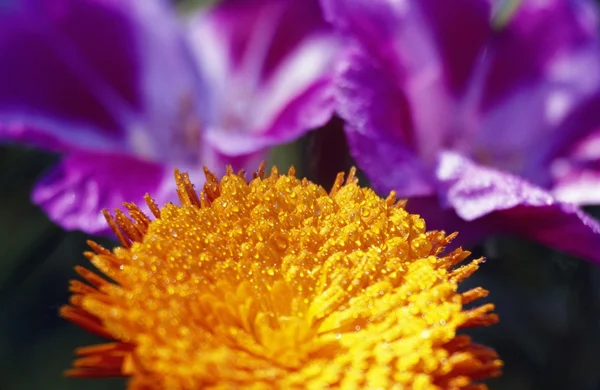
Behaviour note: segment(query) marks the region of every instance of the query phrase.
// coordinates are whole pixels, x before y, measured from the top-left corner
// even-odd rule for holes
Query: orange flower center
[[[260,170],[250,182],[230,171],[220,181],[208,171],[204,189],[197,195],[187,176],[176,173],[181,206],[169,204],[161,209],[148,197],[148,203],[156,218],[152,221],[133,205],[128,204],[130,219],[121,212],[107,219],[124,245],[111,252],[91,242],[94,253],[87,253],[92,262],[110,281],[80,267],[78,271],[90,284],[73,281],[71,305],[63,308],[60,314],[81,326],[115,342],[78,350],[79,357],[69,374],[75,376],[131,375],[130,389],[185,389],[233,387],[272,388],[376,388],[409,387],[421,389],[484,388],[475,381],[498,374],[502,363],[491,349],[472,344],[467,336],[455,334],[458,329],[497,322],[491,303],[465,311],[464,305],[488,293],[480,288],[457,294],[457,284],[477,269],[480,259],[454,270],[454,266],[469,255],[460,249],[442,257],[442,250],[452,237],[439,232],[426,232],[423,219],[408,213],[392,194],[383,200],[371,190],[358,187],[352,171],[344,184],[342,173],[329,193],[313,183],[295,178],[293,170],[282,176],[274,169],[269,177]]]

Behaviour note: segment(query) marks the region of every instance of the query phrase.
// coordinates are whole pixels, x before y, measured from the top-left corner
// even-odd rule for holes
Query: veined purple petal
[[[449,2],[441,0],[373,0],[322,0],[327,17],[344,35],[351,46],[362,54],[351,60],[354,72],[343,72],[340,77],[341,88],[362,82],[355,74],[378,73],[362,79],[387,78],[387,86],[362,86],[370,92],[371,109],[355,113],[346,107],[355,96],[339,99],[339,109],[352,132],[359,124],[371,122],[370,116],[381,116],[380,111],[391,110],[376,100],[395,94],[404,98],[397,111],[406,117],[405,121],[371,128],[369,132],[393,133],[426,164],[432,164],[439,149],[454,149],[485,163],[523,175],[538,184],[545,185],[548,180],[547,170],[537,154],[544,150],[543,144],[555,137],[563,137],[562,123],[578,105],[600,88],[600,61],[596,15],[592,2],[567,0],[531,1],[517,1],[515,8],[503,25],[493,20],[495,13],[489,0],[465,0]],[[373,153],[371,160],[388,157]],[[511,2],[495,2],[494,5],[507,4]]]
[[[281,63],[309,38],[323,34],[329,35],[329,28],[321,15],[320,5],[317,1],[296,2],[288,0],[226,0],[194,17],[192,29],[211,29],[214,35],[210,38],[216,39],[223,43],[220,49],[226,52],[223,56],[231,70],[251,70],[257,72],[254,76],[260,79],[267,79],[277,70]],[[195,43],[201,46],[201,41]]]
[[[160,206],[168,201],[177,201],[173,177],[173,170],[156,164],[121,155],[84,153],[75,153],[67,156],[38,183],[32,195],[33,201],[41,207],[54,222],[69,230],[79,229],[92,234],[104,234],[109,231],[101,211],[105,208],[111,210],[122,208],[123,201],[135,203],[143,208],[145,204],[143,196],[150,192]]]
[[[552,189],[553,194],[560,200],[572,202],[582,205],[600,204],[600,93],[592,97],[578,106],[561,125],[556,135],[541,142],[537,147],[536,159],[531,159],[531,169],[545,167],[545,186]]]
[[[352,72],[343,72],[340,76],[338,85],[342,88],[373,79],[387,80],[372,86],[361,86],[368,91],[369,109],[363,109],[361,114],[354,114],[342,92],[338,95],[341,114],[351,125],[349,129],[356,128],[355,123],[372,121],[369,116],[403,116],[404,120],[385,125],[375,126],[367,131],[393,133],[426,164],[433,165],[437,150],[450,144],[459,149],[469,148],[468,140],[461,136],[464,126],[456,124],[457,113],[462,109],[459,105],[459,99],[465,92],[482,47],[492,32],[489,25],[490,9],[488,2],[483,0],[462,0],[450,3],[437,0],[413,1],[367,0],[322,0],[326,15],[351,43],[354,51],[360,53],[350,59]],[[385,97],[391,94],[403,97],[394,110],[392,103],[385,103]],[[381,155],[374,155],[373,159],[388,157]],[[351,117],[347,117],[344,113],[351,113]]]
[[[293,140],[307,131],[323,124],[331,117],[333,110],[333,89],[332,85],[333,63],[338,51],[338,41],[323,18],[317,0],[299,2],[291,0],[233,0],[220,3],[195,17],[190,25],[189,42],[194,51],[201,76],[209,84],[205,92],[211,94],[203,100],[209,102],[202,116],[208,142],[225,154],[236,155],[251,153],[264,147]]]
[[[170,9],[160,0],[137,1],[133,0],[22,0],[12,2],[0,8],[0,83],[0,136],[26,142],[30,136],[34,144],[70,150],[85,149],[144,155],[148,158],[157,158],[170,133],[182,99],[187,98],[193,85],[190,62],[185,56],[175,18]]]
[[[383,0],[321,0],[327,18],[345,35],[355,41],[375,58],[373,60],[397,75],[398,79],[409,78],[420,72],[426,72],[422,68],[438,67],[440,62],[447,66],[437,71],[446,73],[451,88],[457,93],[464,88],[484,43],[489,37],[490,2],[485,0],[460,0],[449,2],[438,0],[403,1]],[[439,72],[438,78],[444,76]]]
[[[587,167],[576,169],[570,168],[568,173],[562,177],[554,187],[552,191],[553,195],[558,199],[562,201],[569,202],[580,205],[595,205],[600,204],[600,167],[597,165],[593,167]]]
[[[422,17],[419,7],[408,2],[339,0],[322,0],[326,16],[344,35],[354,43],[347,51],[345,60],[339,70],[336,97],[339,115],[347,121],[346,131],[353,156],[370,178],[374,186],[381,191],[387,192],[393,189],[401,196],[420,196],[434,193],[429,166],[433,164],[436,150],[441,147],[444,139],[444,130],[449,112],[447,92],[440,83],[441,71],[434,46],[427,34],[423,34]]]
[[[552,189],[555,196],[559,199],[581,205],[585,205],[600,204],[600,123],[598,123],[596,130],[582,139],[570,149],[568,155],[559,157],[552,162],[551,169],[554,181]]]
[[[0,123],[0,144],[9,144],[14,142],[18,142],[50,151],[55,152],[63,151],[69,149],[69,145],[66,140],[62,140],[56,137],[50,132],[46,130],[52,126],[48,123],[42,128],[38,128],[26,123],[14,120],[9,123]],[[99,138],[98,143],[102,143],[102,137]]]
[[[557,66],[568,67],[567,64],[555,65],[560,61],[569,61],[574,54],[591,50],[590,44],[596,42],[598,25],[596,11],[592,2],[577,0],[549,0],[545,1],[517,1],[514,9],[505,25],[498,28],[489,46],[493,59],[485,85],[485,92],[482,97],[483,110],[510,95],[518,86],[527,86],[541,81],[556,72],[574,72],[578,69],[552,69]],[[587,81],[592,81],[593,75],[583,74]]]
[[[597,14],[592,1],[550,0],[545,2],[521,1],[505,26],[496,31],[482,60],[480,80],[473,83],[472,90],[480,90],[477,102],[472,99],[471,105],[480,118],[479,129],[473,131],[474,157],[483,159],[491,164],[522,175],[539,185],[548,186],[547,145],[564,141],[579,131],[573,128],[567,130],[563,124],[586,100],[600,89],[600,44],[598,36]]]
[[[407,100],[403,91],[394,87],[393,81],[385,72],[379,72],[361,51],[348,52],[347,61],[343,63],[337,88],[338,113],[347,120],[346,131],[349,145],[353,156],[370,178],[373,184],[379,191],[388,192],[393,189],[402,197],[430,195],[436,191],[427,161],[423,161],[413,148],[414,140],[406,130],[413,128]]]
[[[470,230],[477,229],[477,224],[483,224],[482,231],[516,234],[532,239],[554,248],[596,261],[600,263],[600,223],[584,213],[575,204],[559,202],[548,192],[512,174],[481,166],[456,153],[442,152],[440,157],[436,174],[439,181],[438,197],[442,208],[452,209],[461,220],[476,223]],[[444,223],[451,223],[453,219],[449,216]]]
[[[219,126],[210,127],[206,129],[205,138],[212,148],[218,149],[223,156],[229,155],[233,158],[243,158],[243,154],[253,154],[264,148],[291,141],[298,138],[309,130],[316,128],[326,123],[330,119],[335,106],[330,78],[314,83],[306,90],[297,96],[292,98],[283,106],[277,107],[279,112],[272,114],[272,122],[264,125],[270,130],[263,134],[247,133],[239,132],[232,135]],[[240,130],[244,128],[240,124]],[[260,111],[259,106],[256,111]]]
[[[444,195],[441,198],[442,203],[454,208],[459,216],[467,221],[471,221],[498,210],[509,209],[519,205],[536,206],[547,206],[554,203],[553,197],[545,190],[534,186],[517,176],[477,164],[459,154],[452,152],[441,152],[436,172],[436,176],[439,181],[439,192]]]
[[[139,95],[132,84],[139,66],[137,59],[130,49],[133,45],[131,33],[121,12],[89,1],[72,2],[62,1],[45,2],[25,0],[11,3],[0,10],[0,48],[3,60],[0,65],[0,119],[4,123],[16,121],[27,122],[39,128],[51,121],[55,128],[47,130],[52,133],[61,123],[85,124],[82,129],[93,127],[105,138],[119,140],[120,127],[115,110],[119,100],[128,105],[139,105]],[[68,126],[57,138],[68,138],[70,132],[76,134],[72,126]],[[106,88],[106,79],[113,81],[111,91]],[[87,45],[81,39],[88,39]]]

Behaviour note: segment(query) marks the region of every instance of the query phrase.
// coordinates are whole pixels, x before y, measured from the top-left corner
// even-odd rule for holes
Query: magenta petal
[[[338,90],[337,97],[341,116],[350,124],[350,128],[364,128],[362,134],[383,133],[395,140],[399,149],[406,148],[426,165],[434,165],[437,150],[453,142],[457,148],[468,148],[468,138],[457,133],[466,130],[464,124],[455,123],[456,114],[462,109],[459,104],[483,42],[489,37],[489,4],[479,0],[462,0],[450,3],[437,0],[395,2],[388,0],[322,0],[328,17],[348,40],[353,52],[348,57],[348,66],[342,71],[337,83]],[[382,160],[379,165],[386,165],[387,154],[373,153],[369,158]],[[375,183],[389,173],[379,172],[369,178]]]
[[[306,132],[327,122],[332,115],[334,107],[332,82],[334,61],[338,51],[338,41],[323,18],[317,1],[272,0],[248,1],[235,0],[220,3],[195,18],[190,28],[189,42],[195,54],[201,77],[210,85],[206,92],[212,94],[203,100],[210,102],[203,115],[203,124],[206,130],[206,138],[211,145],[225,154],[236,156],[253,152],[265,147],[293,140]]]
[[[353,157],[360,162],[361,169],[367,174],[375,189],[383,194],[393,190],[401,197],[423,196],[434,192],[434,188],[429,171],[425,170],[419,161],[414,159],[414,155],[400,146],[394,145],[393,141],[383,136],[371,136],[362,134],[352,130],[346,125],[347,138]],[[386,155],[386,159],[376,158],[377,154]]]
[[[337,94],[338,112],[347,122],[345,128],[350,148],[353,156],[378,190],[385,193],[394,190],[402,197],[430,195],[436,191],[427,162],[422,160],[414,149],[413,124],[408,112],[409,108],[403,91],[394,87],[392,79],[382,72],[360,52],[350,52],[340,72],[340,77],[337,82]],[[435,139],[431,138],[431,145],[435,147]],[[431,106],[435,106],[435,102],[431,102]]]
[[[558,199],[580,205],[596,205],[600,204],[600,159],[587,163],[579,163],[575,161],[564,162],[564,166],[558,161],[556,165],[557,171],[561,171],[552,189],[553,195]]]
[[[168,201],[176,201],[176,196],[172,170],[158,165],[123,156],[105,154],[72,154],[65,157],[57,166],[38,183],[32,195],[33,201],[41,207],[54,222],[69,230],[82,230],[89,233],[108,233],[108,227],[101,213],[102,209],[122,208],[122,202],[132,202],[144,207],[143,195],[150,192],[160,205]]]
[[[597,15],[592,2],[564,0],[491,2],[487,0],[462,0],[449,2],[441,0],[322,0],[326,16],[360,54],[350,59],[353,71],[342,74],[339,81],[341,114],[353,129],[367,123],[375,124],[374,116],[404,117],[404,121],[384,122],[372,126],[369,131],[396,135],[401,142],[398,147],[409,149],[427,164],[432,164],[439,150],[452,149],[523,176],[541,186],[550,187],[546,152],[553,143],[565,145],[561,141],[577,133],[575,128],[564,129],[560,124],[584,101],[600,87],[600,64]],[[387,86],[383,83],[362,86],[363,96],[343,96],[354,84],[368,83],[375,79],[386,80]],[[515,8],[502,25],[495,18],[494,6],[510,8],[511,3]],[[370,174],[370,179],[376,184],[385,173]],[[386,160],[386,156],[373,153],[369,158]],[[370,108],[353,111],[360,104]],[[597,108],[589,119],[597,119]],[[389,96],[396,96],[393,103],[389,103]]]
[[[600,119],[598,118],[600,106],[600,95],[596,95],[577,109],[562,126],[560,135],[544,143],[536,163],[548,167],[548,187],[552,188],[552,192],[558,199],[582,205],[600,204]]]
[[[579,67],[593,59],[584,57],[598,50],[598,16],[592,1],[554,0],[544,1],[520,1],[505,25],[500,27],[495,35],[491,48],[493,61],[485,87],[485,92],[482,97],[484,109],[499,102],[520,88],[529,87],[543,81],[554,81],[556,90],[560,85],[559,80],[565,82],[565,77],[571,77],[571,87],[575,86],[581,89],[590,88],[598,85],[597,58],[595,66],[588,66],[586,73]],[[514,58],[519,58],[517,67]]]
[[[514,175],[478,165],[456,153],[444,152],[440,156],[436,174],[439,181],[439,196],[442,207],[451,208],[462,219],[477,224],[484,223],[488,230],[510,234],[517,234],[540,242],[548,246],[586,258],[600,262],[600,223],[581,211],[575,204],[557,202],[550,193]]]
[[[322,17],[319,1],[311,0],[299,2],[291,0],[229,0],[219,3],[198,15],[192,25],[192,35],[198,29],[221,43],[220,52],[213,54],[224,57],[230,70],[240,70],[253,64],[258,66],[252,70],[258,72],[252,76],[268,80],[286,58],[312,38],[319,38],[321,34],[330,35],[330,28]],[[203,59],[203,61],[215,61],[215,59]],[[197,46],[203,42],[195,42]],[[209,41],[209,46],[215,43]]]
[[[497,223],[502,227],[504,232],[520,235],[537,241],[548,246],[595,262],[600,264],[600,224],[597,220],[581,211],[575,204],[557,202],[548,206],[534,206],[522,205],[500,213]]]
[[[483,0],[456,0],[451,2],[440,0],[397,1],[387,0],[320,0],[327,18],[343,33],[355,41],[374,57],[374,61],[391,71],[396,72],[399,79],[430,71],[440,63],[446,65],[433,77],[447,77],[449,86],[457,93],[464,87],[480,52],[481,46],[489,36],[490,2]]]
[[[547,206],[554,203],[554,199],[548,192],[525,181],[517,176],[487,167],[481,166],[456,153],[450,152],[441,152],[436,173],[440,188],[441,199],[454,208],[459,216],[469,222],[495,211],[509,209],[520,205],[535,206]]]
[[[15,127],[21,122],[35,129],[45,129],[51,137],[66,143],[73,137],[84,144],[95,142],[78,135],[89,132],[98,138],[103,138],[116,144],[120,137],[122,129],[117,120],[118,114],[110,102],[114,99],[128,105],[139,106],[139,96],[133,84],[139,64],[133,50],[132,31],[124,12],[124,7],[101,6],[95,1],[62,1],[42,2],[31,0],[14,1],[0,8],[0,80],[0,121],[8,126]],[[108,82],[111,90],[105,90]]]
[[[594,3],[586,1],[550,0],[542,2],[530,1],[521,1],[507,23],[497,32],[479,69],[480,78],[473,83],[472,89],[480,94],[470,103],[479,118],[479,127],[475,126],[474,149],[491,164],[521,174],[534,183],[544,187],[550,187],[548,169],[554,155],[548,153],[554,148],[567,146],[574,138],[579,137],[590,122],[598,123],[598,110],[581,107],[590,104],[586,101],[600,90],[600,63],[597,15]],[[513,58],[520,58],[517,65]]]
[[[279,107],[279,112],[274,116],[265,133],[261,134],[237,132],[233,134],[229,133],[222,127],[217,126],[206,129],[205,139],[210,143],[211,147],[219,150],[223,155],[236,156],[257,153],[262,149],[292,141],[300,137],[309,130],[322,126],[331,118],[335,105],[331,81],[327,79],[314,83],[306,90]]]
[[[67,150],[70,148],[68,141],[60,139],[53,134],[53,132],[49,132],[50,125],[46,125],[44,128],[40,128],[18,121],[12,121],[12,123],[0,123],[0,144],[15,142],[19,142],[50,151],[55,152],[59,152]],[[98,139],[98,143],[102,143],[102,139]]]
[[[0,137],[54,149],[69,150],[82,149],[120,153],[139,153],[151,158],[159,157],[160,149],[145,140],[159,138],[155,142],[162,149],[171,132],[164,130],[173,126],[183,99],[193,98],[190,88],[195,88],[190,59],[186,57],[174,13],[163,0],[51,0],[19,0],[0,5],[0,129]],[[156,130],[153,136],[139,135]]]

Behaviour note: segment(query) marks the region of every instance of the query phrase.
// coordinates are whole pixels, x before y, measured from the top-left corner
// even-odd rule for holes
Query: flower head
[[[411,197],[408,208],[423,215],[431,227],[461,231],[461,237],[479,238],[490,233],[519,234],[576,255],[600,261],[600,225],[580,211],[576,204],[600,202],[597,143],[600,126],[600,63],[597,14],[592,1],[551,0],[547,1],[429,0],[322,0],[326,15],[345,38],[347,55],[339,74],[337,97],[340,115],[347,121],[346,133],[355,159],[378,191],[396,190],[400,197]]]
[[[442,256],[442,249],[455,236],[427,230],[421,217],[409,214],[391,192],[387,199],[379,198],[372,190],[359,187],[351,171],[346,181],[340,173],[330,193],[313,183],[274,171],[266,177],[261,168],[250,182],[229,170],[220,182],[210,172],[199,196],[186,175],[176,174],[181,205],[168,204],[160,210],[150,198],[146,198],[156,219],[151,220],[129,203],[129,219],[121,212],[107,219],[123,244],[111,252],[93,243],[88,257],[105,277],[79,267],[78,272],[89,284],[73,280],[71,305],[61,308],[61,315],[90,331],[113,341],[107,344],[81,348],[70,375],[83,377],[116,375],[131,376],[130,389],[185,389],[239,387],[266,388],[390,388],[397,384],[422,389],[484,389],[477,381],[498,374],[502,363],[491,349],[473,344],[467,335],[456,335],[459,329],[497,322],[491,303],[468,309],[464,306],[488,293],[480,287],[458,294],[457,284],[478,269],[479,259],[457,268],[453,267],[470,254],[459,249]]]
[[[22,0],[5,2],[0,7],[0,121],[0,141],[16,141],[61,153],[64,159],[35,188],[32,199],[56,222],[67,229],[80,229],[93,233],[106,231],[101,209],[119,207],[123,198],[142,203],[144,192],[153,191],[159,204],[176,199],[176,191],[171,179],[173,167],[185,168],[200,183],[203,164],[215,170],[230,164],[237,168],[254,167],[263,159],[267,147],[292,140],[328,121],[333,109],[332,68],[337,42],[323,18],[317,0],[299,2],[292,0],[232,0],[220,3],[189,16],[189,20],[180,20],[167,0]]]

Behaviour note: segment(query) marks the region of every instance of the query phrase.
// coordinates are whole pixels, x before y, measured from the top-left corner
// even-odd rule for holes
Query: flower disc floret
[[[426,231],[423,219],[408,213],[392,193],[384,200],[371,190],[359,187],[352,170],[345,182],[341,173],[329,193],[305,179],[295,178],[293,170],[282,176],[274,169],[267,177],[261,168],[248,183],[243,174],[228,172],[220,181],[209,171],[203,190],[197,193],[186,175],[175,172],[181,205],[168,204],[161,209],[147,196],[148,204],[155,217],[152,221],[135,206],[128,203],[129,217],[117,210],[115,217],[105,215],[123,245],[110,251],[94,243],[88,257],[105,277],[79,267],[78,271],[88,283],[71,282],[72,302],[60,311],[64,317],[113,342],[79,349],[72,376],[130,375],[129,389],[270,388],[376,388],[465,389],[486,388],[477,380],[498,375],[502,363],[491,349],[471,343],[469,336],[456,334],[459,329],[497,322],[491,303],[468,309],[464,306],[488,293],[480,287],[458,294],[457,284],[476,270],[481,259],[458,268],[454,267],[470,254],[459,249],[442,256],[442,251],[454,235]]]

